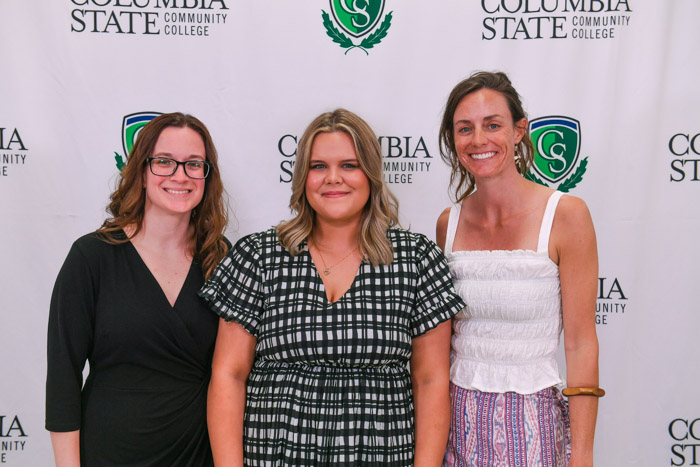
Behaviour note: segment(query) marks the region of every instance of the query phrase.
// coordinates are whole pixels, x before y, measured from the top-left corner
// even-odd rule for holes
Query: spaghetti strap
[[[457,229],[460,213],[461,208],[461,204],[458,204],[451,207],[450,212],[447,229],[446,235],[445,248],[444,254],[447,255],[452,253],[453,245]]]
[[[548,252],[549,242],[555,211],[561,196],[565,193],[558,191],[554,191],[549,197],[542,221],[539,235],[537,252]]]

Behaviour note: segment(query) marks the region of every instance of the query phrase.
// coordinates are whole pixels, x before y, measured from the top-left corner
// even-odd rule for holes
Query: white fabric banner
[[[230,240],[268,227],[289,216],[290,179],[297,137],[316,114],[343,106],[363,116],[381,137],[387,182],[399,199],[402,224],[433,239],[436,217],[449,204],[448,169],[440,159],[437,136],[443,105],[453,85],[478,69],[507,71],[523,99],[534,129],[567,128],[572,147],[557,175],[547,171],[548,148],[543,146],[535,178],[586,200],[596,225],[600,260],[598,312],[601,384],[609,393],[601,400],[596,438],[596,466],[699,465],[700,451],[699,375],[695,358],[700,352],[700,315],[694,292],[700,272],[700,212],[696,206],[700,184],[700,94],[697,89],[700,2],[691,0],[498,0],[382,1],[369,27],[352,29],[334,14],[328,0],[246,2],[238,0],[3,0],[0,5],[0,213],[2,220],[0,252],[0,463],[15,466],[51,465],[50,435],[43,429],[47,310],[54,279],[74,239],[100,226],[118,173],[116,160],[126,158],[122,135],[129,116],[140,113],[181,111],[195,115],[208,126],[216,143],[233,216],[227,234]]]

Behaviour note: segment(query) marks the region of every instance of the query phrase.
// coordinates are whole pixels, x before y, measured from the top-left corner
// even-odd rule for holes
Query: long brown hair
[[[475,73],[455,86],[448,97],[440,129],[439,140],[439,148],[442,159],[451,167],[450,186],[455,186],[455,197],[457,202],[461,202],[475,190],[475,183],[473,175],[460,163],[455,146],[454,137],[454,123],[453,118],[457,107],[464,97],[481,89],[488,89],[499,92],[505,98],[512,116],[513,125],[527,117],[522,105],[520,96],[512,85],[510,80],[504,72],[480,72]],[[517,170],[524,176],[532,166],[534,154],[534,148],[531,140],[528,126],[526,124],[524,137],[515,147],[515,157]]]
[[[175,112],[160,115],[145,125],[139,134],[121,174],[116,190],[111,194],[107,212],[111,215],[96,232],[106,242],[112,244],[122,244],[130,240],[122,234],[123,229],[130,225],[136,226],[132,236],[140,231],[143,225],[146,195],[143,186],[144,175],[147,168],[146,159],[152,155],[156,143],[162,131],[167,127],[190,128],[201,136],[204,143],[206,160],[211,163],[211,168],[205,182],[203,199],[193,211],[190,222],[195,229],[191,240],[193,255],[201,264],[205,279],[209,277],[218,263],[225,255],[228,249],[223,236],[223,231],[228,221],[226,204],[224,200],[224,190],[218,165],[217,153],[210,134],[205,125],[193,116]]]
[[[309,124],[298,144],[297,154],[292,183],[292,193],[289,206],[296,215],[293,219],[281,223],[276,227],[280,244],[293,255],[299,254],[299,245],[308,238],[312,231],[315,214],[306,197],[305,188],[314,138],[320,133],[343,132],[349,135],[353,141],[357,155],[360,168],[368,178],[370,186],[370,196],[363,212],[358,240],[360,248],[372,265],[389,264],[393,261],[393,249],[386,235],[387,229],[398,224],[398,201],[385,184],[382,167],[383,161],[379,141],[371,128],[360,116],[341,108],[320,115]]]

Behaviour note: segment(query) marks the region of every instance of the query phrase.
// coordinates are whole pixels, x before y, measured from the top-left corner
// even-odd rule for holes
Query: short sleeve
[[[78,244],[79,240],[72,247],[57,277],[51,298],[48,328],[47,353],[46,408],[45,428],[50,431],[61,432],[79,430],[81,422],[81,408],[82,372],[93,345],[95,312],[96,280],[90,268],[89,262]]]
[[[252,234],[239,240],[222,260],[212,275],[199,292],[199,296],[203,298],[216,313],[227,322],[233,320],[241,325],[251,334],[257,337],[257,331],[261,315],[264,309],[263,276],[261,261],[261,242],[258,234]]]
[[[416,245],[417,275],[417,289],[414,310],[411,320],[411,331],[412,337],[417,337],[436,327],[441,323],[450,319],[467,306],[455,292],[446,259],[436,244],[420,234]]]

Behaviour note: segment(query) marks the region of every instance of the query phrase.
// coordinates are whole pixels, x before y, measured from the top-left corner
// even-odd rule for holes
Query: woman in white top
[[[452,167],[451,180],[458,205],[443,212],[437,222],[437,243],[444,249],[457,291],[469,306],[454,319],[451,364],[452,423],[445,465],[494,466],[512,465],[579,466],[593,464],[593,444],[598,397],[571,397],[568,408],[558,388],[562,383],[554,356],[563,327],[568,389],[563,393],[601,395],[598,386],[598,344],[594,321],[598,266],[595,233],[589,211],[582,200],[532,182],[523,177],[531,165],[534,152],[520,98],[505,73],[477,72],[456,86],[448,98],[440,132],[441,157]]]

